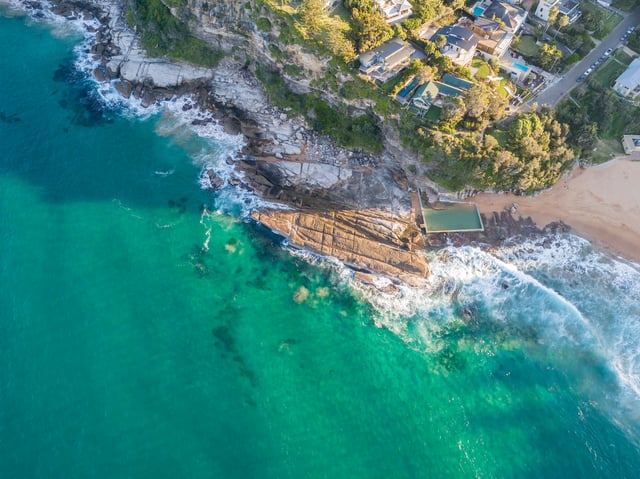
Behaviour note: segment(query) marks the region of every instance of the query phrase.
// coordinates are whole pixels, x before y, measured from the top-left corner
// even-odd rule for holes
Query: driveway
[[[631,26],[638,27],[640,24],[640,8],[637,8],[623,19],[602,42],[595,47],[587,56],[577,63],[561,78],[527,103],[529,105],[534,102],[540,105],[546,104],[553,107],[577,85],[577,78],[581,75],[599,58],[610,48],[615,50],[621,43],[620,38],[627,30]]]

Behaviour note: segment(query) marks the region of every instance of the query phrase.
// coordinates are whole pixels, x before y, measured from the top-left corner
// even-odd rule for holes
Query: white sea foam
[[[631,424],[640,422],[640,267],[592,248],[585,239],[569,235],[540,238],[492,249],[491,253],[472,247],[448,247],[430,256],[430,276],[425,288],[400,287],[391,295],[369,288],[355,286],[376,311],[376,323],[395,333],[412,348],[428,352],[436,352],[447,343],[441,336],[448,328],[462,326],[479,316],[491,328],[499,327],[502,339],[515,340],[530,351],[544,350],[572,361],[579,357],[606,364],[617,379],[617,389],[602,391],[591,378],[601,373],[596,365],[593,371],[586,371],[579,387],[583,387],[624,430]],[[480,348],[475,350],[491,355],[491,348]]]

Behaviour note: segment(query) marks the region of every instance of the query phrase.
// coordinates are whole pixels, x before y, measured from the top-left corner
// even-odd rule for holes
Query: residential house
[[[436,100],[439,94],[439,90],[438,87],[434,81],[430,81],[423,84],[418,87],[412,97],[410,104],[422,110],[428,110],[430,107]]]
[[[640,135],[624,135],[622,139],[623,148],[626,154],[629,155],[636,152],[640,152]]]
[[[481,52],[486,56],[493,56],[499,58],[508,50],[513,40],[513,33],[505,31],[498,22],[482,17],[475,17],[473,20],[467,17],[463,17],[458,24],[468,28],[478,37],[477,50]]]
[[[640,94],[640,58],[636,58],[616,80],[613,87],[616,92],[623,96],[631,98],[637,98]]]
[[[478,39],[470,29],[459,25],[453,25],[444,27],[438,30],[431,40],[434,41],[441,35],[446,38],[446,44],[440,48],[440,52],[444,55],[450,57],[453,62],[459,65],[464,66],[468,64],[472,59],[478,43]]]
[[[408,0],[374,0],[384,20],[389,24],[399,23],[409,17],[412,13],[412,7]]]
[[[495,1],[483,12],[482,16],[486,18],[500,23],[504,30],[511,33],[516,34],[525,22],[527,16],[527,12],[520,8],[501,1]]]
[[[451,96],[455,97],[463,95],[474,83],[449,74],[445,74],[440,81],[430,81],[417,88],[411,100],[411,105],[423,110],[428,110],[432,104],[440,104],[443,97]]]
[[[395,38],[388,41],[376,48],[362,54],[358,57],[360,64],[360,71],[372,79],[383,82],[392,77],[404,68],[408,64],[411,59],[412,55],[416,53],[416,49],[406,42],[398,38]]]
[[[558,8],[559,15],[566,15],[569,19],[569,23],[570,25],[576,22],[581,15],[581,12],[579,8],[579,3],[575,0],[540,0],[535,13],[535,16],[546,22],[548,19],[550,10],[554,7]]]

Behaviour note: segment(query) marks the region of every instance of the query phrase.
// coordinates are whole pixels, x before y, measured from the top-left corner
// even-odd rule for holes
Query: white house
[[[408,0],[374,0],[384,20],[389,24],[399,23],[409,17],[412,13],[412,7]]]
[[[636,152],[640,152],[640,135],[624,135],[622,139],[623,148],[626,154],[629,155]]]
[[[569,19],[569,23],[570,25],[576,22],[581,15],[581,12],[579,8],[579,3],[575,0],[540,0],[535,13],[535,16],[546,22],[548,20],[550,11],[554,6],[558,8],[559,15],[566,15]]]
[[[637,98],[640,94],[640,58],[636,58],[628,67],[617,79],[613,87],[616,92],[623,96],[631,98]]]

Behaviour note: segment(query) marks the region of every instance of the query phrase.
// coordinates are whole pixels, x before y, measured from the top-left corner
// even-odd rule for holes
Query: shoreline
[[[91,30],[84,24],[91,37],[87,58],[93,58],[92,73],[98,84],[109,85],[125,100],[135,99],[144,107],[184,98],[182,113],[197,113],[191,124],[195,128],[215,124],[228,135],[242,135],[245,145],[221,165],[208,165],[203,175],[211,191],[229,187],[249,192],[263,203],[252,219],[285,238],[292,247],[305,249],[317,254],[335,257],[362,277],[380,274],[402,284],[421,284],[429,274],[424,240],[410,223],[415,216],[411,184],[398,160],[386,151],[376,156],[337,147],[333,142],[310,129],[304,120],[270,104],[252,74],[238,62],[227,57],[218,67],[204,69],[161,59],[148,58],[139,46],[136,35],[123,24],[120,7],[108,1],[90,2],[101,14],[63,0],[63,13],[44,6],[60,18],[85,22],[88,14],[102,25]],[[569,179],[562,179],[551,189],[535,197],[482,193],[472,199],[486,217],[494,217],[490,231],[457,239],[452,244],[474,244],[485,250],[501,244],[505,237],[536,235],[556,231],[558,227],[544,228],[553,224],[569,225],[574,232],[608,251],[640,264],[640,254],[634,240],[640,235],[640,204],[626,225],[614,209],[633,200],[632,188],[620,188],[614,179],[603,187],[596,178],[582,186],[580,178],[592,178],[590,170],[599,171],[611,167],[610,162],[583,170],[574,168]],[[625,191],[626,196],[613,206],[608,204],[607,191]],[[292,206],[298,216],[292,221],[277,205]],[[573,198],[568,192],[591,193],[593,198]],[[640,186],[640,162],[632,180]],[[370,251],[387,248],[388,252],[380,258]],[[520,207],[512,215],[506,211],[516,202]],[[305,227],[300,230],[299,217],[309,218]],[[351,210],[358,213],[354,217],[336,213]],[[436,249],[446,245],[446,239],[440,244],[432,244]],[[420,265],[405,269],[400,265]],[[600,187],[600,196],[592,195]],[[295,242],[295,235],[305,241]],[[534,223],[523,221],[530,216]]]
[[[480,193],[473,198],[482,214],[490,214],[494,211],[505,211],[517,203],[517,208],[512,216],[530,217],[538,226],[543,227],[553,222],[562,222],[569,226],[572,232],[588,240],[598,247],[640,265],[640,163],[635,156],[620,156],[608,162],[586,168],[575,167],[568,176],[563,178],[551,188],[535,196],[518,196],[508,193],[497,194],[491,193]]]

